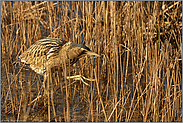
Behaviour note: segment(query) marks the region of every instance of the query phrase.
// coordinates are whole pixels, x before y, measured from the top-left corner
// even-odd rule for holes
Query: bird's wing
[[[40,73],[40,72],[45,70],[45,64],[48,59],[53,56],[57,54],[62,46],[62,45],[66,42],[60,39],[54,39],[50,38],[52,39],[46,38],[48,39],[43,39],[36,42],[27,49],[27,51],[26,51],[19,57],[21,60],[21,62],[25,62],[26,64],[30,64],[30,66],[35,72]]]

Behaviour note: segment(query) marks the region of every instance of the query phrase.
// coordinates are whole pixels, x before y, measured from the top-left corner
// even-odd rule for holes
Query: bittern
[[[63,70],[64,63],[67,66],[72,65],[77,62],[79,58],[83,57],[86,55],[90,55],[101,56],[96,53],[91,51],[87,46],[75,43],[69,42],[67,42],[61,39],[55,38],[45,38],[47,39],[42,39],[38,41],[37,41],[32,45],[18,58],[22,60],[20,61],[30,65],[30,68],[40,75],[44,75],[44,80],[46,77],[48,69],[49,70],[57,69],[59,66],[60,70]]]

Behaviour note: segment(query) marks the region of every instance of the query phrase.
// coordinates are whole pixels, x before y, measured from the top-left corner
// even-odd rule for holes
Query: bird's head
[[[101,56],[96,53],[91,51],[87,46],[80,44],[73,43],[69,43],[70,47],[69,45],[67,52],[68,51],[70,58],[75,58],[73,57],[78,58],[80,58],[86,55],[95,56],[99,57]]]
[[[100,55],[96,53],[91,51],[88,47],[84,46],[85,47],[81,47],[81,52],[82,50],[81,54],[82,56],[82,54],[85,55],[95,56],[100,57]]]

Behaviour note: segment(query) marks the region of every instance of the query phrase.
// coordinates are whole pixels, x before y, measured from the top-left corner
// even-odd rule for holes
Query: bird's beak
[[[91,51],[87,51],[86,54],[89,55],[94,55],[98,57],[100,57],[100,55],[96,53]]]

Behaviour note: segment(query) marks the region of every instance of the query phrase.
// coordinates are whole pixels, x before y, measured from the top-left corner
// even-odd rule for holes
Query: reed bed
[[[163,2],[122,1],[121,2],[109,1],[92,2],[86,1],[81,2],[37,1],[15,1],[13,2],[1,1],[1,121],[14,121],[18,122],[33,121],[40,122],[44,121],[67,122],[124,122],[135,122],[139,121],[144,122],[182,122],[182,1]],[[64,40],[87,45],[93,51],[101,55],[101,58],[87,57],[81,59],[74,65],[67,68],[62,72],[53,73],[47,85],[49,88],[48,99],[42,95],[42,85],[43,77],[37,74],[30,69],[28,65],[17,62],[13,64],[22,53],[36,41],[47,37],[60,38]],[[88,86],[79,81],[75,81],[71,79],[66,80],[66,76],[76,75],[81,74],[89,78],[95,78],[93,82],[85,81],[90,85]]]

